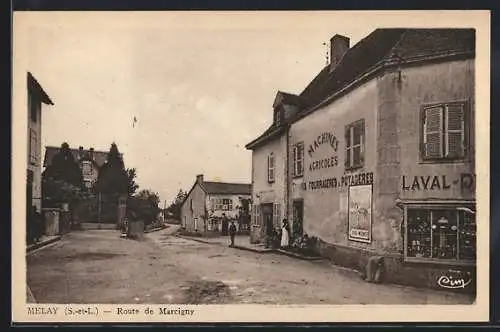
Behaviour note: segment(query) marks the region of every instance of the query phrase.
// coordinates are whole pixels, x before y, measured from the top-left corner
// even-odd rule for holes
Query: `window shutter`
[[[446,157],[463,157],[465,153],[465,140],[464,129],[465,125],[464,120],[464,104],[456,104],[447,106],[446,119]]]
[[[360,136],[360,161],[361,165],[364,165],[364,160],[365,142],[365,125],[364,121],[361,121],[359,125],[360,126],[359,130]]]
[[[296,176],[298,175],[297,163],[298,161],[298,152],[297,154],[298,146],[296,145],[294,145],[292,149],[293,161],[293,175]]]
[[[345,168],[349,168],[350,166],[350,153],[351,141],[351,137],[350,133],[351,131],[350,126],[346,126],[345,129],[345,145],[346,143],[345,152],[344,164]]]
[[[424,114],[424,134],[423,132],[424,140],[424,156],[429,158],[438,157],[442,157],[442,121],[443,107],[433,107],[425,109]]]

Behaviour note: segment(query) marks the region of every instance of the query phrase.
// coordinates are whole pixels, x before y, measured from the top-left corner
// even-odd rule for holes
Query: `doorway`
[[[265,228],[265,232],[267,236],[271,236],[273,233],[274,228],[273,221],[273,204],[271,203],[267,203],[265,204],[261,204],[261,211],[263,219],[263,225]]]
[[[303,199],[298,199],[293,201],[293,238],[302,237],[303,235],[303,218],[304,212],[303,205],[304,207]]]

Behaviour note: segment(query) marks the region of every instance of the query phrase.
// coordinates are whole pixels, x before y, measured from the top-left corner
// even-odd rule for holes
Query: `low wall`
[[[391,254],[383,255],[365,250],[343,246],[339,246],[324,242],[319,240],[316,249],[322,257],[330,259],[334,264],[359,271],[360,275],[365,272],[365,268],[369,258],[373,256],[382,256],[384,259],[384,265],[382,282],[417,287],[422,287],[440,290],[463,292],[470,294],[476,294],[476,267],[437,263],[413,263],[405,262],[402,254]],[[463,277],[465,282],[469,284],[462,288],[447,288],[444,284],[451,279],[455,281]]]

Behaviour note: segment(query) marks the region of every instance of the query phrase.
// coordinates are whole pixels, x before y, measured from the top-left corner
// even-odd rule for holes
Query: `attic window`
[[[274,113],[274,123],[277,125],[275,126],[279,126],[281,123],[283,115],[283,111],[281,107],[279,108],[277,108]]]

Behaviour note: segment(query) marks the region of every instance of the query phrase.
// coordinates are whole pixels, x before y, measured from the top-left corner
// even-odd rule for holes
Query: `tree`
[[[80,169],[66,141],[61,146],[60,150],[52,159],[50,163],[42,174],[42,189],[43,205],[49,207],[56,206],[61,203],[68,203],[72,206],[87,196],[84,191],[83,177]]]
[[[135,181],[136,177],[136,168],[126,169],[127,175],[127,180],[128,178],[127,185],[127,189],[129,198],[130,197],[134,195],[139,187],[136,183]]]
[[[60,151],[52,158],[51,163],[47,167],[43,173],[43,177],[47,179],[50,178],[54,179],[56,181],[63,181],[74,186],[78,187],[83,188],[83,178],[82,173],[78,164],[74,157],[68,144],[65,141],[61,146]]]
[[[108,156],[107,161],[102,167],[99,173],[95,188],[99,193],[111,195],[125,195],[129,193],[128,184],[129,184],[127,171],[125,170],[124,163],[115,143],[112,143]]]
[[[188,193],[180,189],[174,200],[167,209],[168,212],[172,213],[174,219],[179,220],[180,220],[181,216],[181,207],[188,194]]]
[[[158,193],[156,193],[150,190],[142,190],[134,196],[129,199],[129,203],[127,207],[128,211],[134,213],[136,218],[143,221],[145,225],[150,224],[154,222],[159,211],[159,205],[160,201]]]

